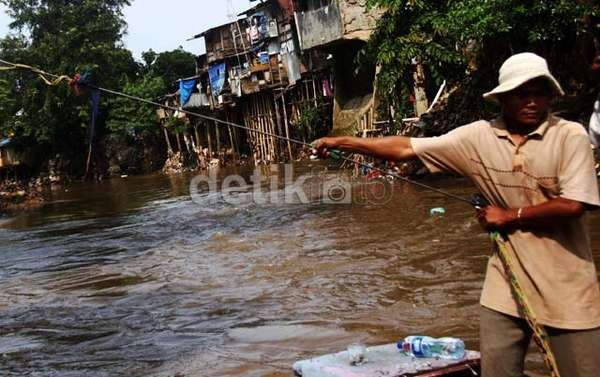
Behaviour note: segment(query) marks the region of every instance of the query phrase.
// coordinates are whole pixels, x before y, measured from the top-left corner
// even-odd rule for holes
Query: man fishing
[[[600,206],[600,202],[593,158],[587,134],[582,125],[551,115],[549,111],[553,99],[564,94],[560,85],[550,72],[544,59],[532,53],[521,53],[506,59],[500,70],[498,87],[483,95],[485,99],[501,104],[503,115],[491,121],[478,121],[458,128],[443,136],[430,138],[411,138],[396,136],[381,138],[330,137],[319,139],[313,144],[318,153],[326,156],[333,149],[362,153],[386,160],[401,161],[418,157],[431,172],[451,171],[469,178],[492,205],[478,210],[477,216],[485,230],[501,231],[506,240],[505,244],[514,261],[514,271],[539,323],[544,326],[549,336],[550,346],[562,377],[591,377],[600,374],[600,290],[585,222],[585,211]],[[480,335],[483,377],[523,376],[525,354],[533,334],[514,295],[505,269],[495,249],[489,260],[481,298]]]

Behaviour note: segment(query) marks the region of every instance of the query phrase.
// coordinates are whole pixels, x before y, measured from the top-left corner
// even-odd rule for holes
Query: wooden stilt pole
[[[230,141],[232,157],[235,165],[236,164],[237,166],[237,161],[236,150],[233,135],[232,130],[232,126],[230,125],[228,125],[228,132]],[[227,113],[227,120],[230,124],[231,122],[231,118],[229,113]]]
[[[202,149],[202,144],[198,131],[198,126],[196,123],[194,126],[194,133],[196,141],[196,144],[199,151],[201,152],[203,148]]]
[[[259,126],[259,131],[264,132],[264,127],[263,116],[264,116],[261,109],[260,100],[260,95],[257,95],[256,101],[257,111],[257,115]],[[263,159],[265,163],[269,160],[269,154],[266,135],[264,135],[264,133],[261,133],[261,141],[263,149]]]
[[[281,136],[283,135],[282,124],[281,116],[277,99],[277,95],[275,94],[274,93],[273,98],[277,128],[277,133],[280,137]],[[282,141],[282,140],[279,140],[279,146],[281,149]]]
[[[167,129],[166,127],[162,126],[163,132],[165,137],[166,145],[167,143],[167,148],[168,156],[171,156],[173,153],[172,145],[171,144]]]
[[[314,76],[313,75],[312,81],[314,100],[314,104],[316,109],[318,107],[318,103],[317,98],[318,98],[317,91],[316,87],[317,88]]]
[[[218,158],[220,159],[221,155],[220,133],[220,129],[218,122],[215,121],[215,132],[216,146],[216,150]]]
[[[209,157],[209,161],[211,160],[213,156],[213,152],[211,136],[210,128],[208,124],[205,124],[206,133],[207,137],[208,149]]]
[[[176,137],[178,148],[178,152],[181,153],[182,151],[181,140],[180,133],[178,132],[176,133]]]
[[[258,106],[258,95],[253,95],[253,120],[255,121],[255,125],[254,129],[259,130],[261,129],[260,120],[260,114]],[[264,135],[261,133],[255,133],[257,139],[257,143],[259,147],[259,154],[261,162],[264,162],[266,156],[266,152],[264,148]]]
[[[281,97],[282,101],[282,105],[284,117],[285,132],[285,136],[288,140],[287,141],[287,145],[290,161],[293,161],[293,156],[291,146],[291,144],[289,140],[290,136],[289,127],[288,117],[287,113],[285,97],[285,92],[283,92]]]
[[[269,131],[272,135],[276,133],[275,118],[274,120],[273,108],[268,98],[265,94],[264,101],[265,106],[267,109],[268,117]],[[273,156],[274,162],[278,162],[279,158],[279,151],[277,139],[273,136],[270,137],[273,152]]]

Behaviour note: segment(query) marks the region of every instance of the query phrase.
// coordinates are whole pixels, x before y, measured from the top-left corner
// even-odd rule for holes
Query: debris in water
[[[445,208],[441,207],[431,208],[430,213],[432,215],[444,215],[446,212]]]

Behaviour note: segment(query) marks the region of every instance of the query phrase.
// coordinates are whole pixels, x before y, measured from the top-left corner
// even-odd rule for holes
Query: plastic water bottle
[[[397,343],[397,347],[405,354],[409,356],[413,356],[419,358],[431,358],[438,357],[444,359],[458,360],[464,358],[465,354],[465,347],[464,343],[461,339],[446,337],[437,339],[435,338],[424,336],[410,336]]]

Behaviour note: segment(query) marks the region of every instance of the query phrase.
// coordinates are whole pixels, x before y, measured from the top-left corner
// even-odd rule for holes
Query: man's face
[[[528,128],[534,127],[538,125],[546,118],[553,95],[553,91],[548,81],[544,78],[537,78],[529,81],[509,92],[502,95],[500,99],[503,106],[503,116],[516,125]]]

